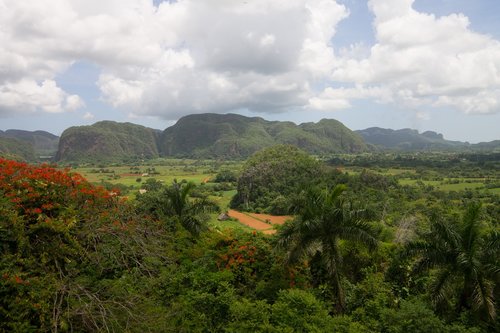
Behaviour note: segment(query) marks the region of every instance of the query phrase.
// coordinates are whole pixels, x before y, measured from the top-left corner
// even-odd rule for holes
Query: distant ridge
[[[162,131],[130,123],[120,123],[112,121],[101,121],[89,126],[77,126],[66,129],[60,137],[44,131],[0,130],[0,156],[31,161],[37,161],[41,159],[69,162],[120,162],[133,161],[158,157],[205,158],[246,158],[260,149],[279,144],[292,144],[312,154],[325,155],[336,153],[354,153],[368,151],[475,151],[500,152],[500,140],[475,144],[444,139],[443,135],[432,131],[420,133],[416,130],[406,128],[397,130],[373,127],[353,132],[337,120],[323,119],[316,123],[311,122],[298,125],[288,121],[269,121],[259,117],[248,117],[236,114],[219,114],[208,113],[189,115],[181,118],[172,126]]]
[[[416,130],[407,128],[398,130],[380,128],[378,127],[373,127],[362,130],[354,131],[361,135],[366,143],[372,145],[376,148],[384,149],[408,151],[427,150],[451,150],[470,147],[471,145],[466,142],[452,141],[444,139],[442,134],[431,131],[420,133]]]
[[[28,131],[22,130],[10,129],[5,131],[0,131],[0,153],[7,153],[21,157],[23,159],[31,161],[39,159],[41,157],[51,158],[57,154],[59,137],[46,131]]]

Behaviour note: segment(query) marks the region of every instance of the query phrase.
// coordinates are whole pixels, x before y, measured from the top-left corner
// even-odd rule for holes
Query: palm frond
[[[481,209],[481,203],[471,203],[467,208],[463,218],[463,229],[461,235],[462,241],[462,245],[463,249],[467,252],[473,252],[477,244],[477,240],[479,236],[480,230],[480,220],[479,220]]]
[[[206,230],[207,227],[203,220],[200,217],[191,215],[186,215],[181,218],[180,222],[183,227],[194,236],[198,236],[202,231]]]
[[[438,273],[437,277],[431,284],[431,298],[434,304],[438,305],[439,304],[443,304],[446,300],[448,295],[445,291],[445,286],[451,278],[452,274],[451,270],[443,270]]]
[[[472,306],[475,311],[479,311],[482,307],[489,319],[494,320],[496,317],[496,308],[494,299],[493,294],[493,284],[489,281],[479,278],[476,282],[472,297]]]

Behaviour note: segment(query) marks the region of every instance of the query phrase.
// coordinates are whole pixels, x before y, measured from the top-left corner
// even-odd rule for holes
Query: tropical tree
[[[170,218],[174,219],[174,225],[178,223],[194,236],[200,235],[198,234],[206,228],[206,213],[219,211],[219,207],[216,203],[204,198],[190,199],[189,195],[195,186],[193,182],[183,183],[178,183],[175,179],[173,184],[165,190],[166,204],[166,213]]]
[[[430,230],[417,240],[406,244],[405,255],[416,258],[414,265],[415,273],[437,268],[435,278],[431,284],[430,294],[435,305],[441,308],[454,296],[456,297],[456,311],[459,312],[464,309],[471,310],[476,313],[481,313],[491,320],[496,317],[494,292],[500,278],[500,266],[498,260],[500,253],[500,234],[497,229],[487,233],[481,217],[481,203],[471,203],[467,208],[460,223],[433,216],[430,221]]]
[[[333,292],[333,302],[337,312],[342,312],[345,308],[345,299],[341,279],[343,261],[340,249],[340,241],[345,240],[358,242],[372,248],[376,247],[377,243],[370,226],[363,218],[362,210],[354,209],[351,203],[347,201],[342,194],[347,188],[343,185],[338,185],[332,189],[324,190],[311,187],[302,192],[295,201],[292,208],[296,216],[294,220],[285,224],[278,232],[278,246],[287,249],[287,263],[292,264],[304,258],[318,260],[325,266]]]

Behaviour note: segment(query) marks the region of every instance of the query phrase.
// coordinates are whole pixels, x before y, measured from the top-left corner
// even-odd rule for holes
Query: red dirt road
[[[276,232],[272,227],[271,225],[267,224],[249,216],[245,214],[239,212],[235,210],[230,210],[229,209],[228,214],[230,217],[238,219],[240,223],[244,224],[254,229],[261,231],[266,234],[272,234]]]

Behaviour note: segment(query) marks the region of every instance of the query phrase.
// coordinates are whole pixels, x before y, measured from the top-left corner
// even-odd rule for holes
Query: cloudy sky
[[[106,119],[133,122],[160,129],[167,127],[186,114],[209,112],[225,113],[230,112],[276,120],[290,120],[298,123],[326,118],[337,118],[353,130],[376,126],[390,128],[410,128],[442,132],[446,138],[474,142],[500,140],[500,0],[176,0],[0,0],[0,128],[41,129],[59,134],[69,126],[87,124]]]

